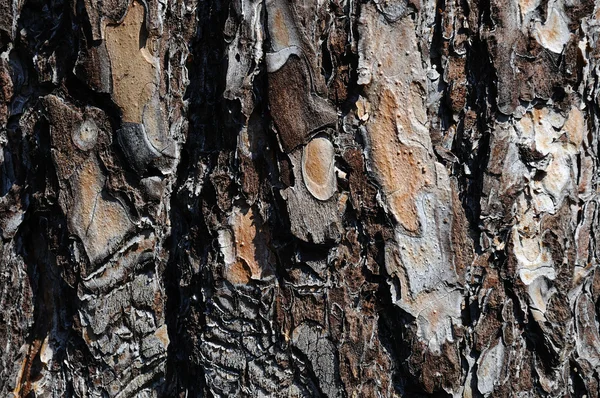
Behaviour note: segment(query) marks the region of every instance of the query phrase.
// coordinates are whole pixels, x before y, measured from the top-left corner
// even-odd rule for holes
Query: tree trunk
[[[598,397],[600,374],[600,272],[598,268],[598,136],[600,132],[600,3],[589,0],[416,1],[180,0],[167,1],[0,0],[0,396],[17,397],[445,397]]]

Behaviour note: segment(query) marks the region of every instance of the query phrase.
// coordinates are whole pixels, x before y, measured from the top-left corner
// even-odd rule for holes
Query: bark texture
[[[598,178],[600,121],[600,3],[587,0],[0,0],[0,395],[10,397],[529,397],[598,397],[600,389],[600,299]]]

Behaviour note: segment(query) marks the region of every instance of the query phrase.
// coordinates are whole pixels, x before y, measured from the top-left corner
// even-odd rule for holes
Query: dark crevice
[[[212,244],[216,238],[205,221],[204,210],[208,208],[217,209],[217,193],[201,171],[200,160],[208,166],[208,175],[218,166],[218,152],[233,153],[236,147],[237,135],[241,121],[234,119],[240,116],[240,104],[236,101],[225,101],[222,97],[225,85],[225,74],[227,70],[226,45],[223,31],[230,6],[230,1],[210,0],[197,5],[198,25],[194,41],[189,46],[190,50],[187,66],[190,81],[184,97],[189,101],[188,112],[189,125],[185,144],[182,149],[172,196],[169,216],[172,227],[171,235],[167,243],[169,248],[169,259],[163,275],[166,293],[166,320],[170,341],[167,356],[166,382],[161,392],[162,396],[212,396],[205,379],[205,369],[198,352],[199,336],[194,334],[205,328],[208,308],[213,281],[207,266],[208,258],[219,249]],[[185,184],[189,178],[204,186],[201,197],[190,198],[188,188]],[[194,271],[199,267],[200,273]]]
[[[467,132],[464,119],[459,127],[453,150],[462,164],[466,164],[470,170],[470,176],[461,172],[459,180],[463,188],[460,196],[470,228],[474,237],[473,242],[478,253],[482,252],[479,236],[480,232],[481,202],[483,194],[483,186],[490,155],[491,133],[491,128],[496,107],[496,90],[495,86],[496,76],[495,70],[491,62],[486,43],[475,38],[467,49],[467,76],[469,87],[467,106],[475,119],[475,123],[469,122],[471,127]],[[477,151],[472,151],[477,140]]]
[[[322,68],[321,72],[326,82],[329,82],[333,72],[333,67],[331,55],[328,48],[328,41],[326,36],[322,41],[321,48],[321,56]]]
[[[26,190],[20,193],[25,197],[31,198],[25,217],[14,239],[18,242],[17,253],[22,256],[27,266],[27,271],[33,295],[33,323],[27,335],[28,351],[24,367],[25,371],[21,376],[20,383],[21,397],[32,393],[32,383],[41,378],[43,365],[40,360],[40,352],[43,342],[47,337],[49,344],[53,345],[55,350],[53,356],[58,363],[62,363],[66,358],[66,349],[68,344],[77,337],[71,329],[73,321],[77,316],[78,299],[76,290],[66,282],[70,279],[79,277],[70,269],[64,259],[70,257],[65,215],[58,203],[58,182],[55,169],[51,158],[49,140],[49,125],[42,119],[35,125],[31,139],[30,155],[33,163],[29,165],[25,182]],[[31,195],[35,192],[48,192],[47,196]]]

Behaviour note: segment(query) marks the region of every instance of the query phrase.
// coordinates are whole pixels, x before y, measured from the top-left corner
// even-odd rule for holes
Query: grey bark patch
[[[321,326],[304,323],[294,329],[292,336],[292,344],[301,352],[305,355],[312,365],[312,369],[318,381],[320,390],[328,397],[333,398],[341,398],[343,396],[338,374],[337,355],[335,347],[329,339]]]
[[[121,148],[123,151],[132,168],[140,174],[144,172],[152,161],[160,157],[161,154],[156,150],[147,137],[143,124],[133,123],[123,123],[123,126],[117,132],[117,138]]]
[[[111,88],[111,75],[110,62],[108,58],[108,54],[104,41],[97,45],[86,46],[87,42],[82,39],[81,43],[85,48],[79,52],[77,60],[73,69],[73,73],[83,82],[87,84],[89,88],[100,93],[109,93]]]
[[[286,206],[288,211],[292,234],[306,242],[321,244],[339,241],[341,234],[341,227],[340,210],[334,196],[325,201],[316,199],[309,191],[306,184],[302,181],[302,150],[299,148],[290,155],[294,169],[295,185],[284,190],[281,193],[282,198],[286,201]]]

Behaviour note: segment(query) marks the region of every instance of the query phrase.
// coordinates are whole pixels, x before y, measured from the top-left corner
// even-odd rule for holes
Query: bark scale
[[[0,394],[17,397],[169,397],[173,396],[390,397],[449,396],[598,397],[600,360],[600,272],[597,268],[599,92],[600,4],[591,0],[447,1],[360,1],[216,0],[132,1],[0,0]]]

